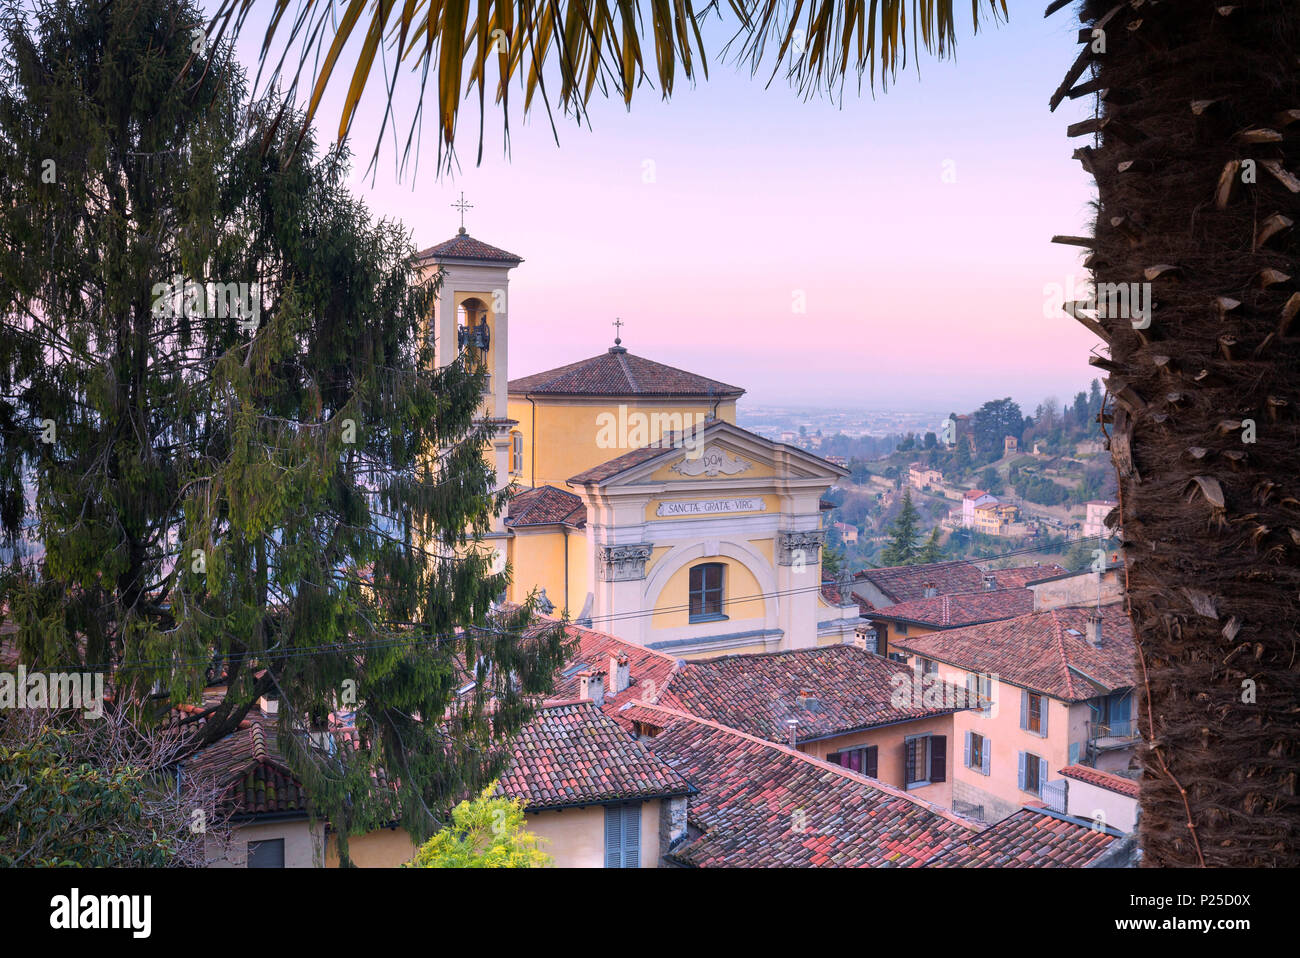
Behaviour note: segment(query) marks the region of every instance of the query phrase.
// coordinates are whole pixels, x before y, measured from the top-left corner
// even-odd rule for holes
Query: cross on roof
[[[449,205],[460,211],[461,218],[460,229],[460,233],[465,233],[464,220],[464,214],[467,209],[473,208],[473,204],[466,203],[462,190],[459,200]]]
[[[617,319],[611,324],[614,325],[616,329],[615,345],[621,345],[621,340],[620,335],[622,323],[621,319],[615,318]]]

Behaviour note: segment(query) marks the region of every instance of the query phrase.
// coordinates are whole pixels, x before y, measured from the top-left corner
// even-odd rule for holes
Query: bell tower
[[[510,482],[511,429],[514,423],[507,415],[508,359],[509,273],[523,258],[469,236],[463,224],[463,210],[470,206],[462,202],[454,205],[462,210],[462,225],[455,237],[419,253],[420,266],[428,272],[442,270],[442,281],[432,321],[436,365],[445,366],[464,353],[469,361],[485,365],[488,377],[479,416],[494,426],[490,455],[497,474],[497,488],[504,488]],[[493,533],[504,534],[503,516],[493,520]]]

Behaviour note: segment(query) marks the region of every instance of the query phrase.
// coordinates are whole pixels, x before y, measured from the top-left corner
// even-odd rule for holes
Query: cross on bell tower
[[[615,346],[621,345],[621,339],[620,335],[621,331],[621,326],[625,324],[618,318],[611,324],[616,328]]]
[[[460,223],[459,234],[468,235],[464,225],[464,214],[467,209],[473,208],[473,204],[466,203],[462,190],[459,200],[450,204],[454,208],[459,210],[461,222]]]

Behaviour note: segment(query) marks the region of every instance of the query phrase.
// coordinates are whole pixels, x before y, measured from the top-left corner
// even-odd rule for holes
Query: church
[[[520,602],[536,590],[544,608],[566,613],[577,623],[678,657],[703,658],[726,654],[775,651],[852,642],[859,610],[822,585],[823,495],[847,471],[803,450],[767,439],[736,425],[737,403],[744,389],[631,353],[619,339],[595,356],[511,380],[509,367],[509,277],[524,259],[472,237],[462,227],[455,237],[419,253],[421,268],[444,274],[433,318],[437,364],[447,364],[469,349],[490,374],[481,416],[494,427],[488,455],[502,487],[516,490],[507,511],[495,519],[488,541],[499,569],[508,563],[513,577],[506,599]]]

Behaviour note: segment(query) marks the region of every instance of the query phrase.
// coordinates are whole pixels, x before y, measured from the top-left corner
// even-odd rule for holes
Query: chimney
[[[798,718],[790,718],[786,720],[788,732],[788,744],[791,748],[795,748],[797,743],[797,730],[799,723]]]
[[[598,707],[602,706],[604,702],[604,687],[601,680],[603,673],[597,670],[589,670],[579,673],[579,698],[589,700]]]
[[[985,574],[983,577],[983,583],[985,591],[991,591],[996,589],[996,580],[994,576]]]
[[[924,597],[928,598],[937,596],[938,592],[936,584],[933,582],[926,582],[924,589]]]
[[[1088,642],[1094,647],[1100,649],[1102,642],[1102,618],[1100,614],[1096,612],[1091,612],[1087,615],[1085,633]]]
[[[611,655],[609,666],[609,692],[612,697],[630,686],[630,669],[627,655]]]

